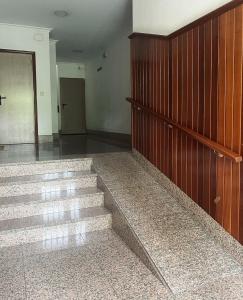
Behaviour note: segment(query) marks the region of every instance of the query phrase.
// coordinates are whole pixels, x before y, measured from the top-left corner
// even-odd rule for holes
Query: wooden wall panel
[[[131,48],[132,58],[132,74],[133,78],[132,89],[133,98],[139,103],[161,114],[168,114],[169,95],[168,84],[169,63],[168,60],[169,47],[167,43],[159,39],[157,40],[151,40],[137,39],[133,41]],[[148,159],[167,175],[169,175],[168,157],[170,148],[168,139],[169,133],[168,129],[162,122],[140,110],[133,110],[133,147],[137,149]]]
[[[138,105],[133,105],[132,118],[133,147],[141,153],[156,166],[199,205],[237,239],[243,243],[243,191],[242,182],[243,170],[242,163],[232,160],[230,156],[223,157],[204,144],[193,136],[180,129],[180,125],[198,134],[239,155],[242,155],[242,91],[243,39],[243,6],[239,5],[221,13],[205,19],[168,37],[162,37],[137,34],[131,41],[132,80],[132,99]]]
[[[242,107],[242,53],[243,55],[242,30],[243,26],[242,19],[243,15],[242,6],[241,6],[226,13],[219,17],[219,22],[220,26],[219,37],[220,44],[219,51],[219,83],[218,87],[219,93],[219,99],[223,99],[219,105],[219,109],[218,114],[220,122],[218,124],[218,142],[231,149],[239,153],[241,150],[241,129]],[[235,164],[225,158],[225,162],[218,161],[219,168],[223,169],[220,174],[224,174],[220,180],[222,181],[218,189],[218,193],[221,199],[219,218],[220,223],[236,238],[240,240],[240,203],[241,199],[240,188],[240,164]]]
[[[217,79],[213,62],[217,54],[217,48],[213,48],[217,39],[217,35],[214,29],[218,22],[209,21],[209,22],[182,34],[172,39],[172,45],[171,49],[173,58],[171,71],[172,75],[173,85],[171,93],[172,101],[172,115],[173,121],[202,134],[207,137],[212,138],[216,138],[215,130],[217,121],[217,95],[213,94],[213,86],[217,88]],[[216,159],[215,155],[212,151],[196,142],[190,137],[182,135],[179,140],[181,152],[181,160],[180,173],[174,176],[178,178],[178,186],[191,197],[210,214],[212,215],[214,210],[213,202],[216,197]],[[175,163],[177,158],[174,158]]]

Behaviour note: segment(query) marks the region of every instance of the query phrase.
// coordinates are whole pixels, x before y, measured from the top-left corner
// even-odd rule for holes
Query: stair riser
[[[18,196],[28,194],[45,193],[64,190],[70,190],[83,188],[90,187],[96,187],[97,185],[97,176],[86,176],[80,177],[76,179],[68,179],[56,180],[49,182],[37,182],[27,183],[8,185],[4,185],[0,186],[0,193],[1,197]]]
[[[110,229],[112,226],[112,220],[111,215],[108,215],[96,217],[97,218],[91,218],[75,223],[66,224],[55,226],[49,227],[45,227],[33,229],[23,230],[16,232],[7,232],[0,234],[0,248],[13,246],[47,240],[58,238],[89,232],[107,229]]]
[[[20,164],[0,166],[0,177],[22,176],[27,175],[43,174],[50,173],[62,172],[71,171],[82,171],[89,170],[91,169],[92,161],[91,159],[81,159],[79,160],[65,160],[50,162],[39,162],[31,164]]]
[[[26,217],[37,216],[41,214],[49,214],[56,213],[62,211],[62,212],[67,211],[93,207],[104,206],[104,198],[103,194],[97,194],[92,195],[88,195],[84,197],[80,198],[76,198],[57,201],[44,202],[40,203],[29,204],[20,206],[15,206],[7,207],[0,209],[0,221],[14,219],[22,218]]]

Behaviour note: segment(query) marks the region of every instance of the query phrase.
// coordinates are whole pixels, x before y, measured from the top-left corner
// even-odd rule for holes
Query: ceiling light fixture
[[[64,17],[66,17],[70,14],[66,11],[62,10],[58,10],[54,11],[54,14],[55,16],[63,18]]]

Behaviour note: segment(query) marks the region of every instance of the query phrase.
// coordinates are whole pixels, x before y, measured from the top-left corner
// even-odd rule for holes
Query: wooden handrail
[[[229,158],[233,160],[234,162],[239,163],[242,161],[242,156],[239,154],[234,152],[220,144],[219,144],[204,136],[188,128],[183,126],[168,118],[163,116],[159,113],[155,112],[151,109],[139,103],[131,98],[127,98],[126,100],[139,110],[141,110],[156,117],[157,118],[164,121],[165,122],[169,125],[174,127],[185,133],[192,138],[197,141],[211,149],[217,153],[219,157],[223,157],[224,156]]]

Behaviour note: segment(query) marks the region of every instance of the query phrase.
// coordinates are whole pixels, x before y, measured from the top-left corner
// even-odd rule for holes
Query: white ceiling
[[[219,7],[224,5],[231,0],[133,0],[133,32],[143,32],[155,34],[167,35],[173,32],[194,21]]]
[[[6,23],[53,28],[51,35],[53,39],[59,40],[57,47],[58,60],[66,60],[79,61],[86,58],[103,49],[109,40],[119,31],[125,26],[132,26],[132,0],[0,0],[0,23]],[[66,10],[70,15],[64,18],[59,18],[54,15],[55,10]],[[74,48],[84,50],[84,54],[73,53]]]

